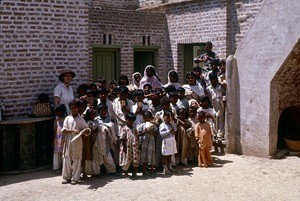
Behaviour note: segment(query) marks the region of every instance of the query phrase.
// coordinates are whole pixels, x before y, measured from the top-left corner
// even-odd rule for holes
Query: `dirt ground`
[[[290,156],[280,160],[227,154],[225,155],[213,155],[215,167],[206,168],[192,167],[176,167],[179,173],[169,176],[158,173],[155,178],[144,178],[140,172],[139,177],[133,180],[115,176],[105,176],[101,179],[97,178],[92,178],[83,181],[77,185],[61,185],[62,177],[54,174],[51,169],[28,173],[13,175],[0,175],[0,200],[104,200],[223,200],[268,200],[266,201],[285,200],[300,200],[300,156]]]

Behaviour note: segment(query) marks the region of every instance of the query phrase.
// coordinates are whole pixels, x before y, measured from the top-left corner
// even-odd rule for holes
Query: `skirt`
[[[162,140],[162,155],[166,155],[164,156],[175,154],[177,153],[177,149],[175,137],[172,137]]]

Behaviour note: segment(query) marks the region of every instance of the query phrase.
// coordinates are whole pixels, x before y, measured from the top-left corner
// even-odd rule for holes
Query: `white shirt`
[[[62,83],[61,83],[57,85],[54,90],[54,97],[59,97],[60,99],[60,100],[59,104],[63,104],[65,105],[67,109],[67,113],[70,114],[71,114],[69,107],[69,102],[71,102],[74,98],[74,94],[72,86],[69,86],[68,88]]]

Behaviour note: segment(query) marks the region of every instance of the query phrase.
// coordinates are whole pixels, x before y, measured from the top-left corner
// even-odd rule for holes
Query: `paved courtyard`
[[[263,158],[226,154],[225,155],[213,155],[215,163],[215,167],[205,168],[192,167],[188,168],[179,166],[177,169],[180,173],[170,176],[163,175],[159,173],[156,178],[144,178],[139,172],[139,177],[134,180],[113,176],[105,176],[100,179],[96,178],[92,178],[83,181],[77,185],[61,185],[61,177],[54,174],[51,169],[28,173],[13,175],[0,175],[0,200],[90,200],[256,200],[277,201],[288,200],[300,201],[300,156],[289,156],[284,159],[278,160]]]

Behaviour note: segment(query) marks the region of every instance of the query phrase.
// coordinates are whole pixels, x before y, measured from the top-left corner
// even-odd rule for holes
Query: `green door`
[[[102,49],[94,49],[93,54],[93,80],[94,82],[98,79],[102,77],[106,79],[108,83],[111,80],[117,80],[119,76],[119,70],[120,72],[118,61],[118,51],[116,50]]]
[[[145,67],[148,65],[153,65],[155,68],[155,51],[135,51],[134,54],[134,72],[139,72],[143,75]]]

